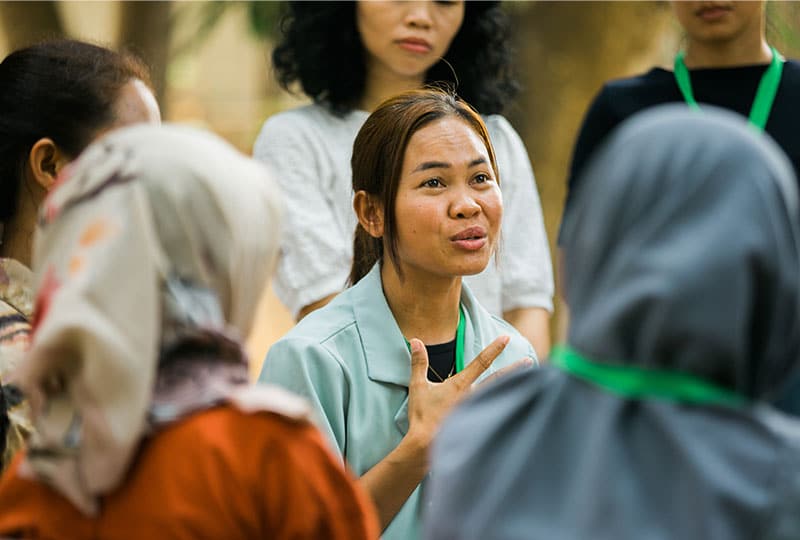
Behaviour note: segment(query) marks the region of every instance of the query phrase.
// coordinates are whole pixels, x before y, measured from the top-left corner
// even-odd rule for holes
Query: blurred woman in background
[[[0,472],[20,445],[31,428],[23,410],[21,393],[7,381],[28,345],[33,304],[32,277],[29,269],[37,210],[65,166],[79,155],[91,141],[110,129],[138,122],[159,123],[159,109],[151,89],[148,69],[134,56],[74,40],[46,42],[13,52],[0,63],[0,229],[2,236],[0,247],[0,384],[9,412],[0,407],[0,427],[11,418],[8,436],[0,439]]]
[[[796,173],[800,175],[800,111],[796,97],[800,89],[800,63],[790,60],[786,61],[766,41],[765,0],[751,1],[672,1],[673,10],[685,34],[685,49],[676,56],[673,71],[655,68],[642,75],[607,83],[595,98],[586,115],[575,146],[569,179],[565,215],[571,212],[571,202],[580,185],[581,171],[592,155],[615,127],[635,113],[649,107],[670,102],[684,102],[701,110],[704,103],[729,109],[747,118],[755,128],[770,134],[789,157]]]

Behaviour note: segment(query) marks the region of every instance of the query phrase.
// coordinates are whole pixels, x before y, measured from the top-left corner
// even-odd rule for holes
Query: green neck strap
[[[465,326],[466,324],[463,306],[459,305],[459,319],[457,327],[456,336],[455,359],[455,372],[457,373],[462,371],[464,367],[464,340]],[[406,345],[409,351],[411,351],[409,341],[405,340]]]
[[[775,48],[771,46],[772,56],[771,63],[762,76],[749,115],[749,122],[759,130],[764,131],[781,79],[784,59]],[[690,75],[684,61],[685,53],[681,51],[676,55],[674,63],[674,75],[678,86],[686,102],[690,107],[699,111],[699,106],[694,97],[690,79]]]
[[[687,374],[625,365],[600,363],[586,358],[573,349],[563,345],[554,347],[549,360],[555,366],[578,378],[603,388],[615,394],[633,399],[660,399],[686,403],[735,407],[743,406],[747,401],[745,397]]]

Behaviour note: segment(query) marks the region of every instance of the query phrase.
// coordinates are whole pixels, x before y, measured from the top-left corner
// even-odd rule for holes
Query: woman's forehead
[[[452,166],[469,166],[478,160],[489,161],[489,153],[485,142],[481,136],[468,122],[453,116],[449,116],[434,121],[415,132],[410,139],[405,151],[403,168],[404,172],[414,171],[424,164],[437,162],[446,163]]]

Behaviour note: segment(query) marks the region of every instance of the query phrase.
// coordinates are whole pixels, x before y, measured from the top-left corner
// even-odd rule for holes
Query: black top
[[[433,345],[426,345],[429,360],[428,379],[433,382],[441,382],[448,377],[452,370],[454,372],[456,341],[454,338],[453,340],[445,343]]]
[[[573,194],[580,181],[580,172],[596,149],[614,128],[629,117],[645,108],[670,102],[684,102],[672,71],[655,68],[645,74],[631,78],[612,81],[604,85],[587,112],[574,149],[568,184],[565,213],[569,211]],[[693,93],[700,106],[704,103],[726,108],[748,117],[760,80],[768,64],[726,68],[710,68],[690,70]],[[800,176],[800,62],[789,60],[784,65],[781,80],[765,130],[771,135],[788,156],[794,167],[796,175]]]

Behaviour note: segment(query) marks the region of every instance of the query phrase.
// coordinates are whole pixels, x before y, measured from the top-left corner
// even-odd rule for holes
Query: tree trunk
[[[32,2],[20,1],[0,1],[0,23],[10,51],[30,45],[42,40],[63,37],[63,27],[56,8],[56,3],[51,1]]]
[[[787,58],[800,59],[800,2],[794,1],[790,2],[767,2],[767,23],[766,34],[768,42],[775,47]]]
[[[518,107],[508,112],[509,118],[519,130],[531,156],[551,245],[554,266],[558,266],[558,254],[555,244],[566,192],[566,180],[573,146],[583,117],[591,100],[605,81],[643,71],[653,65],[668,62],[677,47],[677,36],[668,5],[664,2],[539,2],[511,4],[523,92],[518,101]],[[566,323],[563,304],[559,297],[556,302],[556,317],[552,326],[555,340],[563,340]]]
[[[169,46],[172,27],[171,7],[172,1],[154,1],[140,2],[128,1],[121,4],[119,43],[119,48],[129,50],[143,58],[150,68],[157,99],[162,108],[162,116],[166,116],[164,110],[166,105],[163,98],[166,86],[166,75],[169,56]]]

